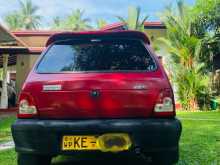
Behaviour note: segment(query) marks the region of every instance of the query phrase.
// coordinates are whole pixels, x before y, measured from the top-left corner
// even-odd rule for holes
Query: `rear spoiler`
[[[76,32],[64,32],[55,34],[51,36],[48,40],[46,44],[46,46],[48,46],[53,43],[59,41],[69,40],[74,39],[74,40],[81,39],[88,39],[86,40],[92,39],[96,39],[113,38],[122,38],[139,39],[143,41],[145,43],[149,45],[150,45],[150,41],[148,37],[147,37],[145,33],[137,31],[121,30],[123,31],[94,31]]]

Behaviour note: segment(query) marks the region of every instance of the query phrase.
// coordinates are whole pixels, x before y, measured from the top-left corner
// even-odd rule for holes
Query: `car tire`
[[[19,152],[18,157],[18,165],[50,165],[51,163],[51,161],[52,157],[50,156],[41,155],[29,154],[20,154]]]

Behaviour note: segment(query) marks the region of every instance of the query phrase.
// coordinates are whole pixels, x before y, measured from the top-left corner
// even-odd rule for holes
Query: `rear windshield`
[[[106,72],[117,71],[152,71],[156,69],[156,65],[154,61],[147,50],[140,41],[134,40],[103,41],[97,40],[92,40],[89,42],[82,41],[62,42],[52,45],[40,61],[37,67],[37,72],[42,73],[72,72],[85,71],[102,71]]]

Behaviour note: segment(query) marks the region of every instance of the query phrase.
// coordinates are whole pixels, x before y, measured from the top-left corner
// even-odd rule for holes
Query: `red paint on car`
[[[38,73],[36,67],[31,71],[23,86],[22,92],[28,92],[35,100],[39,118],[55,118],[59,119],[68,118],[121,118],[152,117],[155,115],[154,108],[160,94],[163,90],[170,89],[170,96],[173,100],[172,90],[163,68],[151,51],[148,44],[149,40],[143,33],[131,31],[121,32],[94,32],[68,33],[54,35],[49,39],[48,44],[52,44],[58,40],[67,40],[70,38],[77,40],[83,40],[97,39],[102,40],[113,37],[116,39],[128,40],[132,36],[134,40],[143,41],[143,48],[145,45],[146,51],[155,63],[156,69],[152,71],[139,70],[123,71],[108,71],[75,72],[43,73]],[[46,85],[61,85],[61,90],[51,90],[45,91],[42,87]],[[175,112],[173,111],[168,113],[162,112],[162,116],[174,116]],[[91,96],[91,92],[96,91],[101,94],[95,98]],[[144,86],[140,89],[135,89],[139,86]],[[87,37],[91,35],[91,39]]]

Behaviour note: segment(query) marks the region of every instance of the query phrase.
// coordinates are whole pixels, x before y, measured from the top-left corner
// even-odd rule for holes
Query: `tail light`
[[[20,118],[33,118],[37,116],[38,114],[35,102],[32,96],[28,93],[21,93],[19,99],[19,108],[17,117]]]
[[[171,89],[164,89],[166,90],[162,90],[159,95],[156,103],[154,109],[154,116],[161,117],[170,117],[175,116],[175,105],[174,100],[173,93]]]

